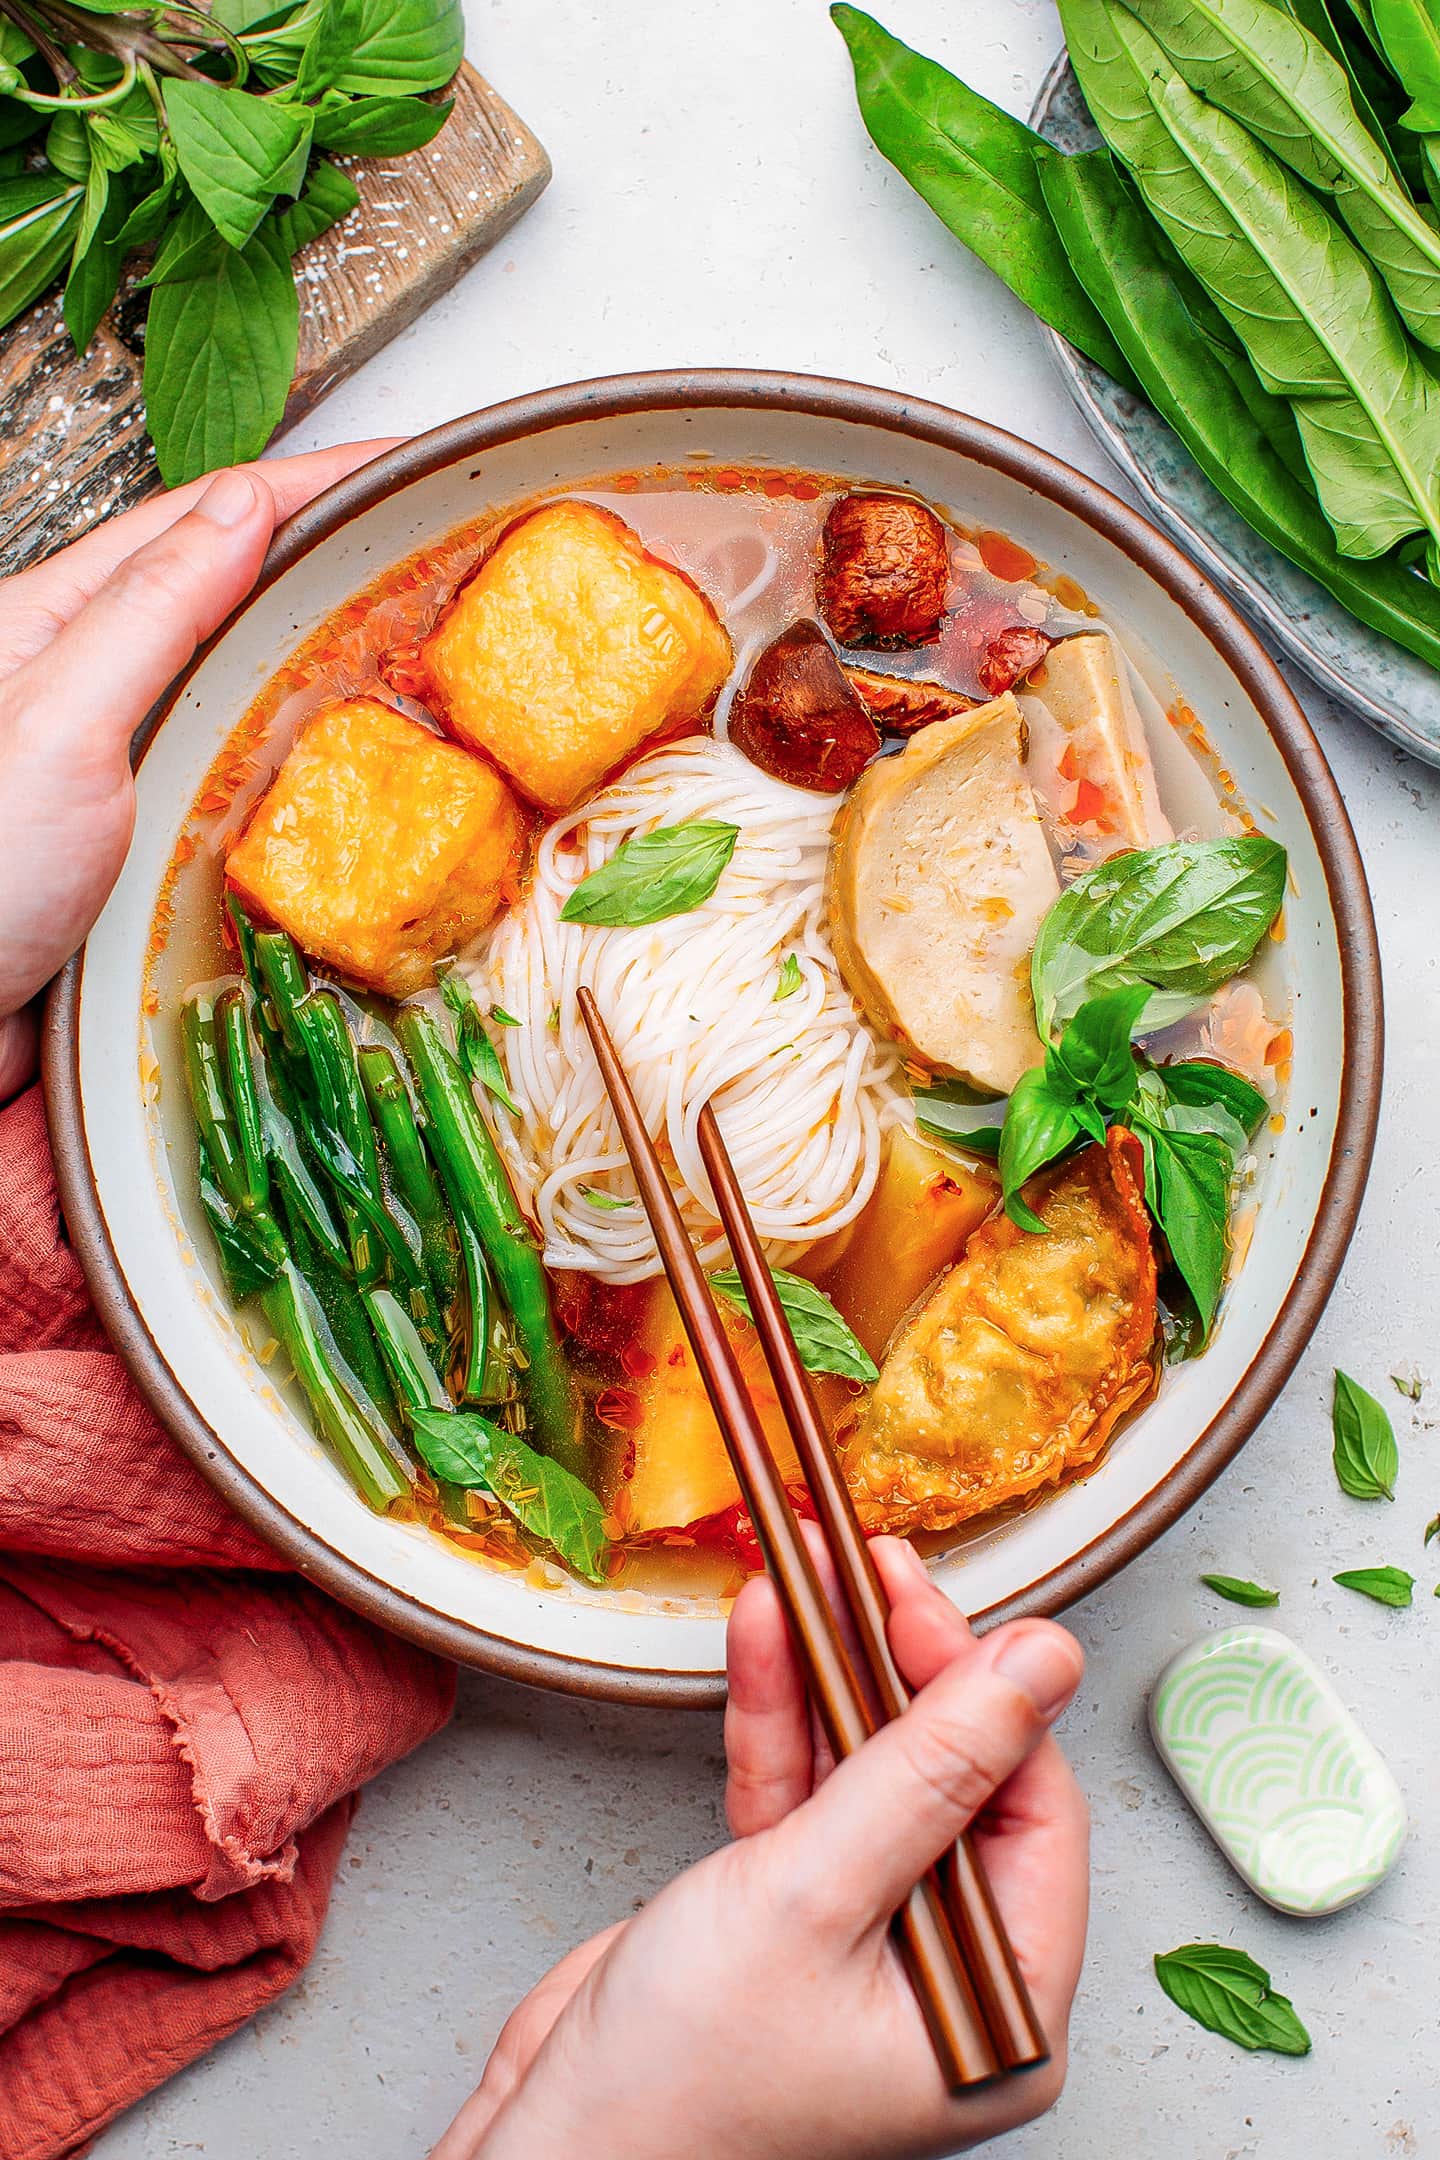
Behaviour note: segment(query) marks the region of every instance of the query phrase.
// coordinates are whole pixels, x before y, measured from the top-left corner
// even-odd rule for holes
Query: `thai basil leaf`
[[[84,182],[88,176],[91,160],[90,137],[82,114],[62,110],[52,121],[46,135],[45,153],[50,165],[67,178]]]
[[[1409,1607],[1413,1601],[1414,1577],[1404,1570],[1392,1565],[1343,1571],[1331,1577],[1335,1584],[1357,1592],[1379,1603],[1396,1608]]]
[[[415,1446],[428,1467],[442,1482],[488,1491],[532,1535],[549,1543],[574,1571],[594,1583],[603,1580],[602,1564],[607,1548],[605,1512],[598,1498],[578,1477],[516,1435],[508,1433],[477,1413],[416,1410],[410,1415]]]
[[[803,975],[798,957],[793,951],[785,953],[777,973],[777,985],[773,995],[773,1002],[784,1001],[802,987]]]
[[[1156,992],[1143,1011],[1147,1030],[1180,1016],[1246,966],[1278,912],[1284,896],[1287,857],[1281,844],[1262,835],[1177,843],[1132,852],[1103,861],[1066,888],[1044,917],[1032,955],[1031,976],[1038,1023],[1043,1040],[1065,1025],[1082,1003],[1114,988],[1146,982]]]
[[[1059,1042],[1046,1053],[1046,1076],[1051,1091],[1063,1100],[1068,1089],[1071,1104],[1091,1103],[1110,1120],[1133,1101],[1140,1077],[1132,1045],[1132,1034],[1153,994],[1146,983],[1112,988],[1090,999],[1078,1009]]]
[[[1104,323],[1071,270],[1045,204],[1039,169],[1059,154],[1025,126],[932,61],[911,50],[856,7],[836,4],[829,10],[850,51],[860,114],[877,148],[897,168],[952,232],[1003,278],[1030,308],[1118,381],[1129,379],[1125,361]]]
[[[1314,578],[1362,622],[1440,668],[1440,591],[1389,558],[1361,562],[1341,554],[1313,489],[1289,405],[1262,388],[1244,354],[1228,359],[1206,334],[1213,303],[1144,213],[1127,181],[1104,151],[1057,160],[1042,170],[1046,198],[1071,262],[1117,337],[1152,406],[1164,417],[1214,487],[1267,543]]]
[[[146,339],[144,386],[148,422],[162,476],[171,487],[221,466],[257,457],[281,419],[294,372],[298,339],[298,300],[287,253],[274,227],[263,227],[244,248],[227,251],[211,273],[156,287],[151,298]]]
[[[234,93],[208,81],[170,80],[165,84],[165,109],[181,172],[221,236],[234,248],[244,247],[277,194],[297,192],[303,176],[313,118],[307,109]]]
[[[1381,1404],[1338,1367],[1335,1372],[1332,1409],[1333,1463],[1338,1482],[1346,1493],[1361,1500],[1392,1499],[1399,1462],[1398,1448],[1391,1420]]]
[[[1440,23],[1422,0],[1371,0],[1372,20],[1388,61],[1412,102],[1399,123],[1413,132],[1426,133],[1440,131]]]
[[[1191,1292],[1207,1335],[1214,1318],[1223,1284],[1228,1247],[1229,1197],[1234,1158],[1226,1141],[1212,1132],[1175,1130],[1140,1116],[1133,1121],[1145,1155],[1147,1201],[1167,1241],[1176,1267]]]
[[[921,1130],[948,1143],[991,1158],[998,1156],[1003,1127],[1000,1123],[977,1127],[967,1122],[973,1115],[973,1105],[954,1103],[925,1091],[916,1091],[915,1098],[918,1124]]]
[[[1203,1584],[1228,1601],[1250,1608],[1274,1607],[1279,1601],[1279,1593],[1265,1588],[1251,1581],[1220,1574],[1203,1574],[1200,1579]]]
[[[288,255],[294,255],[356,208],[361,197],[351,177],[334,164],[321,160],[312,165],[303,192],[295,203],[271,213],[273,224]]]
[[[1313,187],[1333,197],[1337,209],[1384,279],[1412,334],[1432,349],[1440,344],[1440,234],[1422,217],[1356,110],[1345,71],[1321,42],[1282,9],[1263,0],[1129,0],[1189,87],[1240,122],[1264,145]],[[1440,29],[1430,27],[1437,54],[1436,83],[1440,88]],[[1405,7],[1411,0],[1383,0],[1386,5]]]
[[[1196,2022],[1251,2051],[1266,2050],[1292,2055],[1308,2054],[1312,2043],[1290,2000],[1272,1989],[1270,1975],[1244,1952],[1216,1944],[1192,1943],[1155,1957],[1153,1966],[1160,1985],[1173,2002]]]
[[[142,197],[132,210],[118,237],[123,249],[151,244],[159,238],[173,210],[178,184],[178,166],[172,144],[167,139],[160,147],[161,176],[150,192]]]
[[[454,1017],[458,1056],[463,1069],[472,1083],[497,1098],[512,1115],[520,1115],[519,1106],[510,1091],[498,1053],[485,1030],[482,1018],[469,984],[463,975],[453,969],[446,972],[441,981],[442,996]]]
[[[126,251],[120,237],[129,215],[133,192],[124,175],[110,183],[109,200],[99,226],[82,253],[77,246],[63,298],[63,316],[77,355],[86,351],[104,314],[117,294]]]
[[[1322,504],[1343,553],[1372,558],[1419,530],[1440,546],[1440,388],[1414,353],[1374,268],[1315,197],[1237,122],[1196,96],[1137,18],[1113,0],[1061,0],[1061,15],[1076,73],[1103,134],[1130,167],[1152,213],[1240,335],[1266,388],[1291,399]]]
[[[441,130],[453,107],[453,100],[431,103],[413,96],[373,96],[350,99],[330,109],[321,108],[316,114],[314,136],[317,147],[345,155],[389,157],[404,154],[428,144]]]
[[[1268,1103],[1262,1092],[1243,1076],[1223,1066],[1202,1061],[1185,1061],[1154,1068],[1171,1102],[1202,1107],[1211,1104],[1223,1105],[1248,1140],[1266,1114]]]
[[[806,1370],[833,1374],[869,1384],[878,1378],[878,1369],[831,1301],[810,1281],[780,1269],[772,1269],[772,1280]],[[709,1277],[710,1287],[750,1320],[753,1313],[737,1271],[722,1269]]]
[[[228,247],[202,206],[192,199],[187,201],[169,225],[143,284],[153,286],[213,275],[224,260]]]
[[[300,94],[307,97],[327,88],[363,94],[421,93],[443,87],[453,77],[463,58],[464,24],[459,0],[323,0],[319,21],[305,51],[298,77]]]
[[[1422,1543],[1426,1548],[1434,1537],[1440,1536],[1440,1515],[1437,1515],[1427,1524],[1423,1536]]]
[[[1020,1189],[1031,1175],[1064,1153],[1084,1135],[1072,1103],[1057,1098],[1050,1087],[1044,1066],[1024,1073],[1011,1095],[997,1153],[1006,1211],[1019,1226],[1033,1233],[1045,1234],[1046,1225],[1021,1197]]]
[[[740,829],[736,825],[713,820],[695,820],[657,829],[624,842],[605,864],[585,878],[572,892],[561,911],[561,920],[609,927],[647,925],[696,908],[711,896],[734,851]]]
[[[0,328],[9,323],[46,289],[60,271],[72,249],[73,236],[79,220],[82,188],[46,174],[0,181]]]

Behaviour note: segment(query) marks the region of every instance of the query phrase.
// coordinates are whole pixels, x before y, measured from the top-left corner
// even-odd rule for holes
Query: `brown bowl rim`
[[[1056,503],[1116,545],[1181,606],[1241,681],[1275,740],[1310,822],[1326,881],[1341,963],[1344,1086],[1334,1142],[1313,1229],[1285,1299],[1251,1367],[1176,1468],[1106,1532],[1013,1598],[975,1617],[986,1625],[1022,1615],[1053,1615],[1099,1586],[1167,1530],[1198,1498],[1250,1437],[1292,1372],[1329,1298],[1355,1226],[1373,1153],[1383,1067],[1383,997],[1377,935],[1363,864],[1340,791],[1299,702],[1251,629],[1178,547],[1108,489],[1050,453],[988,422],[895,390],[837,379],[766,370],[697,369],[643,372],[556,385],[455,419],[385,452],[317,497],[276,533],[254,589],[182,672],[136,736],[136,763],[210,650],[273,582],[355,516],[444,466],[508,442],[583,420],[635,412],[715,408],[785,410],[887,430],[948,449],[1001,472]],[[227,1451],[171,1372],[127,1287],[103,1219],[85,1137],[78,1084],[78,1013],[83,947],[50,986],[43,1029],[44,1090],[60,1200],[70,1237],[106,1331],[157,1419],[231,1506],[299,1571],[365,1617],[437,1653],[514,1680],[593,1699],[674,1707],[715,1707],[725,1698],[723,1674],[619,1667],[529,1648],[456,1620],[376,1578],[289,1514]]]

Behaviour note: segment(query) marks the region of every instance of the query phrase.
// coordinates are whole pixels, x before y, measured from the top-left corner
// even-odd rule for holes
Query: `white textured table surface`
[[[1309,699],[1357,827],[1375,898],[1388,982],[1390,1045],[1380,1147],[1359,1232],[1327,1316],[1277,1409],[1215,1489],[1159,1545],[1070,1616],[1091,1663],[1063,1733],[1094,1808],[1094,1913],[1068,2089],[1055,2114],[1005,2142],[1004,2160],[1125,2160],[1163,2150],[1171,2160],[1379,2160],[1440,2152],[1440,1798],[1436,1791],[1440,1549],[1421,1555],[1422,1526],[1440,1506],[1440,1153],[1433,1140],[1440,1089],[1440,778]],[[293,445],[415,429],[540,385],[628,368],[724,363],[786,367],[896,385],[990,418],[1106,478],[1026,315],[870,150],[856,116],[843,46],[814,0],[470,0],[470,53],[547,143],[556,177],[541,203],[451,295],[313,415]],[[586,1707],[468,1675],[452,1728],[373,1786],[361,1809],[314,1966],[283,2002],[126,2117],[99,2144],[103,2160],[332,2160],[421,2155],[470,2087],[508,2007],[563,1949],[632,1907],[721,1836],[719,1721]],[[1169,1787],[1143,1736],[1142,1698],[1164,1659],[1194,1634],[1234,1616],[1195,1581],[1212,1568],[1281,1586],[1281,1620],[1329,1669],[1399,1776],[1412,1812],[1411,1841],[1392,1879],[1364,1905],[1327,1922],[1284,1921],[1247,1897]],[[1248,2056],[1190,2024],[1157,1991],[1150,1955],[1196,1937],[1236,1941],[1265,1962],[1311,2026],[1315,2051],[1304,2061]],[[1022,113],[1059,41],[1047,0],[874,0],[886,25]],[[1340,1362],[1394,1409],[1404,1459],[1394,1507],[1364,1507],[1339,1495],[1329,1465],[1328,1392]],[[1393,1613],[1329,1586],[1335,1569],[1384,1559],[1418,1574],[1416,1608]],[[1433,1377],[1413,1415],[1385,1376],[1410,1367]]]

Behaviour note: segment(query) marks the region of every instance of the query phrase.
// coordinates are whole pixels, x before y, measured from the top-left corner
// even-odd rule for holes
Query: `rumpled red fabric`
[[[277,1996],[303,1970],[317,1939],[359,1785],[443,1725],[453,1705],[454,1669],[353,1617],[295,1576],[235,1517],[154,1422],[100,1329],[60,1221],[38,1088],[0,1110],[0,2152],[6,2160],[50,2160],[79,2151],[113,2116]]]

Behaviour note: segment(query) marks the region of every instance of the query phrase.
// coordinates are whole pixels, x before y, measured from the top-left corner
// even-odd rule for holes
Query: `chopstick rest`
[[[1324,1674],[1298,1646],[1273,1628],[1240,1624],[1193,1643],[1166,1666],[1151,1693],[1150,1726],[1159,1755],[1195,1812],[1241,1878],[1267,1903],[1292,1915],[1325,1915],[1362,1898],[1384,1878],[1399,1852],[1407,1828],[1404,1804],[1394,1777]]]

